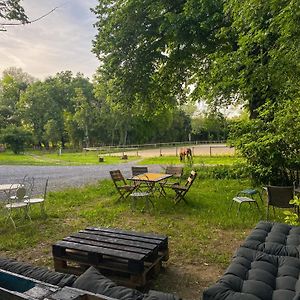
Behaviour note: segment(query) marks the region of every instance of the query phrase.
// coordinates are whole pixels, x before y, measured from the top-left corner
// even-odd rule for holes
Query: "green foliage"
[[[261,108],[259,112],[259,118],[254,120],[244,121],[237,123],[233,129],[231,136],[232,141],[238,151],[245,157],[250,168],[252,179],[257,182],[284,185],[292,184],[296,180],[295,173],[300,167],[300,133],[299,129],[300,115],[300,97],[284,102],[277,105],[268,103]]]
[[[284,211],[285,216],[286,215],[285,219],[284,219],[286,223],[291,224],[289,225],[299,226],[300,222],[299,221],[299,217],[297,213],[289,211]],[[295,206],[296,210],[298,210],[299,212],[300,204],[300,200],[298,196],[294,196],[294,197],[289,203]]]
[[[298,89],[300,70],[299,64],[300,52],[300,34],[299,30],[300,8],[298,1],[230,0],[220,0],[148,1],[101,0],[94,11],[98,19],[96,26],[98,30],[93,50],[101,61],[97,81],[109,83],[108,94],[117,102],[124,103],[128,106],[138,105],[144,109],[152,109],[184,101],[188,98],[196,100],[207,99],[216,107],[230,104],[245,103],[253,119],[257,116],[257,109],[268,100],[276,102],[293,98]]]
[[[208,165],[189,167],[185,167],[185,173],[184,171],[186,178],[192,169],[197,171],[199,178],[206,179],[221,179],[219,180],[226,179],[248,179],[249,177],[249,171],[247,166],[243,164],[235,164],[231,165],[222,165],[212,166]]]
[[[16,154],[18,154],[24,151],[25,145],[26,145],[30,143],[32,138],[31,134],[27,131],[21,128],[14,126],[10,126],[6,128],[2,130],[1,129],[0,138],[1,142],[7,144],[12,151]]]
[[[215,113],[211,112],[211,113],[206,114],[194,117],[193,117],[191,122],[192,128],[193,139],[196,140],[214,141],[216,140],[220,141],[221,140],[227,140],[228,132],[228,128],[230,121],[226,119],[223,115],[219,113]]]
[[[217,44],[216,34],[222,21],[222,1],[216,0],[209,0],[163,1],[159,0],[135,1],[119,1],[107,0],[100,1],[94,11],[98,19],[96,26],[98,34],[94,42],[93,52],[100,58],[102,63],[98,75],[97,80],[101,82],[109,82],[108,92],[116,101],[124,103],[129,106],[138,105],[145,110],[153,111],[183,101],[189,91],[190,85],[195,83],[195,75],[202,67],[203,59]]]
[[[0,3],[0,18],[8,20],[14,20],[21,21],[23,24],[28,23],[28,19],[26,14],[25,13],[24,9],[20,4],[20,0],[1,0]]]

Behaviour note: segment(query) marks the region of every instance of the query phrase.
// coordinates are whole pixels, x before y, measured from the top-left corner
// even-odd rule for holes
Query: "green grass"
[[[245,180],[226,180],[204,179],[198,178],[187,196],[188,204],[181,202],[175,206],[172,200],[172,192],[170,190],[167,198],[154,198],[155,208],[148,212],[142,211],[142,204],[133,211],[130,207],[130,200],[115,202],[118,196],[114,187],[109,180],[102,181],[98,184],[79,189],[71,189],[60,192],[49,192],[46,209],[49,216],[45,219],[40,216],[39,207],[32,206],[31,211],[32,222],[17,219],[17,225],[27,225],[19,227],[16,232],[9,222],[5,224],[3,214],[0,218],[0,232],[1,236],[0,255],[12,257],[18,257],[39,265],[52,265],[51,250],[51,245],[71,233],[88,226],[99,226],[112,227],[164,234],[169,236],[171,256],[173,264],[211,264],[223,269],[228,264],[234,250],[244,238],[251,228],[258,222],[261,217],[255,208],[242,207],[241,213],[237,215],[236,206],[229,210],[232,199],[237,192],[249,186],[249,182]]]
[[[71,153],[66,152],[59,155],[56,153],[51,153],[38,151],[26,152],[23,154],[16,155],[8,151],[0,154],[0,165],[78,165],[99,164],[98,158],[98,154],[95,152],[91,152],[83,153],[85,152]],[[104,156],[104,162],[100,164],[108,164],[123,163],[129,160],[136,160],[138,157],[128,157],[128,160],[122,160],[121,157],[109,156]]]
[[[216,165],[230,165],[235,163],[239,163],[243,162],[243,159],[236,156],[194,156],[193,159],[193,163],[195,164]],[[171,156],[164,156],[160,157],[146,158],[141,161],[140,164],[161,164],[165,165],[170,164],[176,165],[174,164],[180,164],[183,162],[180,162],[179,157]]]
[[[18,227],[16,232],[9,222],[5,223],[5,215],[0,214],[0,256],[11,257],[30,262],[35,265],[53,267],[51,248],[52,244],[66,236],[87,226],[111,227],[164,234],[169,237],[170,258],[166,272],[152,282],[152,288],[168,292],[174,292],[186,299],[198,299],[204,287],[214,283],[227,267],[234,252],[259,220],[264,218],[264,214],[259,214],[255,207],[243,206],[239,215],[236,204],[229,210],[232,199],[238,191],[251,186],[250,181],[246,179],[207,179],[208,176],[219,174],[220,178],[227,174],[226,167],[198,167],[199,175],[187,196],[188,204],[181,202],[175,206],[172,200],[174,194],[169,190],[167,198],[153,198],[155,207],[148,212],[143,209],[143,204],[139,204],[135,210],[131,210],[130,199],[121,202],[117,202],[118,195],[111,181],[107,180],[82,188],[49,193],[46,202],[47,219],[40,216],[39,206],[32,206],[30,213],[33,223],[21,219],[16,222]],[[43,154],[39,152],[34,152],[23,155],[15,155],[6,152],[0,154],[0,164],[58,165],[87,164],[98,164],[98,159],[96,153],[65,153],[61,156],[54,154]],[[237,162],[242,162],[240,158],[230,156],[216,157],[194,157],[194,164],[220,165],[231,165]],[[142,160],[144,164],[179,164],[179,159],[175,157],[160,157]],[[105,163],[125,162],[117,157],[105,157]],[[282,222],[284,217],[283,213],[279,212],[274,220]],[[214,275],[209,280],[205,279],[212,271]],[[260,204],[261,212],[265,212],[261,202]],[[190,290],[195,290],[194,294],[190,295]],[[184,290],[187,290],[187,295],[183,296]]]

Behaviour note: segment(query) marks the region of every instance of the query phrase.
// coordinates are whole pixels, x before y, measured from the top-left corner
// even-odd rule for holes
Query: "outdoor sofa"
[[[65,274],[49,270],[45,268],[33,266],[27,263],[17,261],[12,259],[0,258],[0,269],[7,271],[40,281],[49,284],[63,288],[64,287],[70,287],[90,292],[99,295],[103,295],[112,299],[127,300],[179,300],[179,298],[172,294],[151,290],[147,293],[143,293],[135,289],[119,286],[99,272],[96,268],[92,267],[88,268],[82,275],[78,276],[69,274]],[[0,287],[1,285],[1,279],[0,281]]]
[[[261,221],[257,225],[234,255],[231,263],[223,275],[216,284],[203,291],[203,300],[293,300],[300,299],[300,227],[287,225],[288,224],[274,223]]]

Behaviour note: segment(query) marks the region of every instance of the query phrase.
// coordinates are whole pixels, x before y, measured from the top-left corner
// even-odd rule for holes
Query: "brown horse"
[[[180,151],[179,157],[180,155],[180,161],[185,161],[185,157],[190,161],[192,158],[192,150],[189,148],[181,148]]]

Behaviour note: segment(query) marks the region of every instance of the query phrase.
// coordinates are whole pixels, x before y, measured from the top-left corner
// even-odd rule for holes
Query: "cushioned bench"
[[[269,254],[285,256],[291,256],[299,258],[300,246],[300,227],[296,226],[291,226],[287,224],[265,222],[261,220],[255,228],[246,239],[245,241],[241,246],[255,250],[261,251]]]
[[[284,224],[264,222],[259,222],[255,228],[235,254],[231,263],[220,280],[213,286],[207,289],[203,293],[203,300],[233,300],[237,299],[246,300],[293,300],[300,299],[300,261],[299,256],[300,234],[300,227],[295,227]]]
[[[115,299],[122,300],[177,300],[181,299],[172,294],[151,290],[147,293],[143,293],[137,290],[117,285],[112,281],[103,275],[95,268],[91,267],[78,277],[74,275],[60,273],[46,269],[47,268],[36,267],[26,263],[4,258],[0,258],[0,269],[21,275],[54,285],[61,287],[67,286],[87,291],[95,294],[102,295]]]

